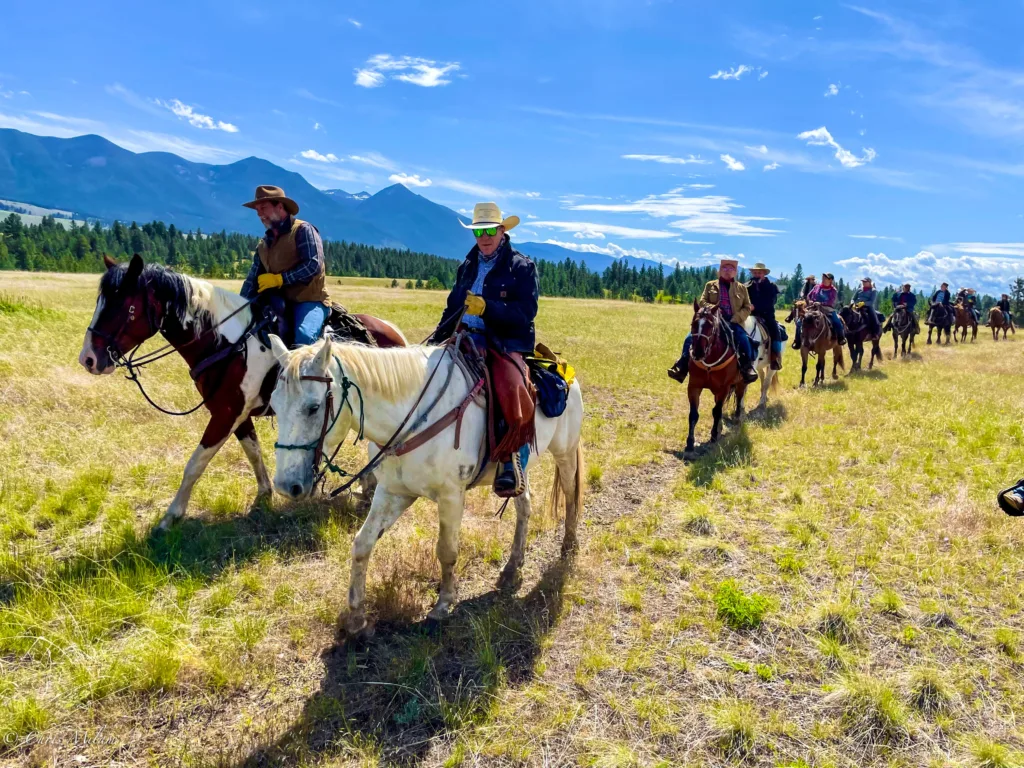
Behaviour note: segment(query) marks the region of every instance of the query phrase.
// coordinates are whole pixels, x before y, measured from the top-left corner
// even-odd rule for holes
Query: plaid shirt
[[[297,229],[295,242],[299,261],[296,266],[282,274],[284,285],[307,283],[317,275],[324,264],[324,257],[322,240],[316,229],[306,221]],[[240,291],[241,296],[247,299],[255,297],[258,292],[258,276],[265,272],[257,251],[253,255],[253,263]],[[287,233],[292,225],[293,219],[289,217],[273,228],[267,231],[264,239],[268,247],[272,246],[279,237]]]

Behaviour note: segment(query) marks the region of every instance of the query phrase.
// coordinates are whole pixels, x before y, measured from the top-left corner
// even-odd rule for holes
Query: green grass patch
[[[755,593],[747,594],[736,581],[730,579],[719,584],[713,597],[718,617],[731,628],[738,631],[755,629],[760,626],[771,606],[771,601],[766,597]]]

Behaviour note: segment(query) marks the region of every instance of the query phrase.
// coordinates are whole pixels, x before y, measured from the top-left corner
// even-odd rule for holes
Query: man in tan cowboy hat
[[[770,273],[769,267],[759,261],[750,270],[752,278],[746,285],[752,306],[752,314],[761,321],[770,336],[770,365],[773,370],[782,370],[782,338],[780,330],[775,314],[775,308],[779,291],[777,285],[766,278]]]
[[[535,265],[530,259],[513,248],[506,233],[520,223],[517,216],[504,217],[496,203],[477,203],[474,208],[472,223],[463,226],[472,230],[477,242],[458,269],[456,279],[440,321],[430,339],[431,343],[444,343],[461,328],[467,330],[477,349],[485,355],[492,380],[492,396],[500,407],[500,424],[504,435],[492,451],[491,460],[502,464],[494,480],[494,491],[502,496],[519,495],[524,488],[522,469],[529,455],[529,445],[534,439],[534,404],[523,354],[533,354],[535,346],[534,320],[538,311],[539,284]]]
[[[756,381],[758,376],[752,365],[752,352],[749,338],[743,326],[751,312],[752,307],[746,287],[736,279],[738,264],[737,260],[725,258],[720,261],[719,277],[707,283],[701,296],[695,304],[700,307],[711,306],[721,306],[723,315],[729,320],[738,354],[740,371],[744,379],[749,383]],[[669,377],[681,383],[686,379],[688,369],[692,339],[688,334],[684,343],[681,357],[668,372]]]
[[[296,218],[299,208],[295,202],[286,196],[284,190],[276,186],[262,185],[257,187],[254,199],[242,205],[255,210],[266,230],[265,236],[258,244],[251,269],[241,289],[241,296],[250,299],[269,289],[280,289],[287,306],[294,331],[293,345],[308,345],[320,338],[330,310],[330,302],[326,287],[323,245],[318,230],[311,224]]]

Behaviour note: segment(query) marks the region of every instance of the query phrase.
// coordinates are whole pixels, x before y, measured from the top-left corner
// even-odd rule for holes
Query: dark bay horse
[[[993,307],[989,312],[989,316],[987,324],[992,331],[994,341],[998,340],[999,331],[1002,330],[1003,334],[1003,339],[1006,340],[1008,331],[1012,329],[1015,335],[1015,330],[1012,323],[998,307]]]
[[[963,342],[967,341],[967,332],[968,328],[972,328],[972,335],[971,342],[975,341],[977,337],[978,325],[970,308],[961,301],[959,301],[954,305],[955,325],[953,332],[953,340]],[[962,332],[959,339],[958,338],[958,332]]]
[[[186,465],[182,483],[158,527],[165,529],[184,515],[192,489],[214,456],[233,433],[238,439],[256,475],[259,497],[270,497],[272,487],[251,417],[268,415],[270,396],[276,382],[277,363],[272,351],[249,332],[254,314],[243,297],[205,281],[183,275],[158,265],[146,265],[137,253],[126,266],[107,257],[93,318],[85,336],[79,362],[92,374],[111,374],[132,350],[159,333],[186,362],[210,418],[199,444]],[[394,325],[370,316],[357,315],[379,346],[406,346],[406,339]]]
[[[951,329],[955,318],[952,307],[938,302],[931,304],[926,320],[929,329],[926,344],[931,346],[932,342],[932,334],[933,330],[937,329],[936,343],[941,343],[942,335],[944,331],[946,338],[946,345],[950,344],[951,336]]]
[[[878,336],[872,336],[871,329],[867,320],[867,313],[875,311],[871,308],[864,305],[858,306],[851,305],[845,307],[840,311],[840,315],[847,327],[847,338],[851,359],[851,370],[861,370],[865,343],[870,343],[871,351],[869,362],[869,370],[873,368],[874,361],[876,357],[881,361],[883,357],[880,347]]]
[[[894,310],[890,320],[894,343],[893,359],[897,358],[897,353],[904,357],[912,353],[914,344],[915,329],[913,313],[908,310],[905,304],[899,304]],[[902,351],[900,351],[900,343],[902,339]]]
[[[740,372],[737,355],[732,342],[732,332],[727,321],[721,314],[720,307],[703,307],[696,312],[691,325],[692,346],[688,372],[689,429],[686,447],[687,453],[694,450],[694,431],[699,418],[699,404],[701,392],[706,389],[711,390],[715,399],[710,443],[716,442],[720,436],[722,416],[725,401],[730,393],[735,392],[737,405],[736,418],[741,422],[743,417],[743,399],[747,385]]]
[[[800,388],[804,387],[809,354],[817,355],[816,372],[812,387],[823,383],[825,379],[826,353],[831,349],[833,356],[833,366],[832,379],[838,379],[837,369],[841,368],[845,370],[843,350],[834,334],[831,322],[819,303],[810,303],[803,308],[802,325],[802,342],[801,346],[802,366]]]

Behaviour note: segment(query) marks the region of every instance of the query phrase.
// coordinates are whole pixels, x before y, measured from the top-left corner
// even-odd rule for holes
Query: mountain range
[[[325,238],[410,250],[461,259],[474,244],[470,231],[459,225],[469,219],[396,183],[372,195],[365,192],[352,194],[340,189],[319,190],[301,175],[254,156],[226,165],[199,164],[165,152],[133,153],[95,134],[65,139],[39,136],[11,129],[0,129],[0,199],[74,212],[76,218],[145,222],[159,220],[183,230],[230,231],[262,235],[263,228],[254,213],[240,204],[251,198],[257,184],[281,186],[300,206],[300,217],[314,223]],[[533,258],[559,262],[569,258],[600,273],[618,259],[609,255],[577,252],[557,245],[516,241],[516,247]],[[664,266],[656,262],[628,258],[630,266]]]

